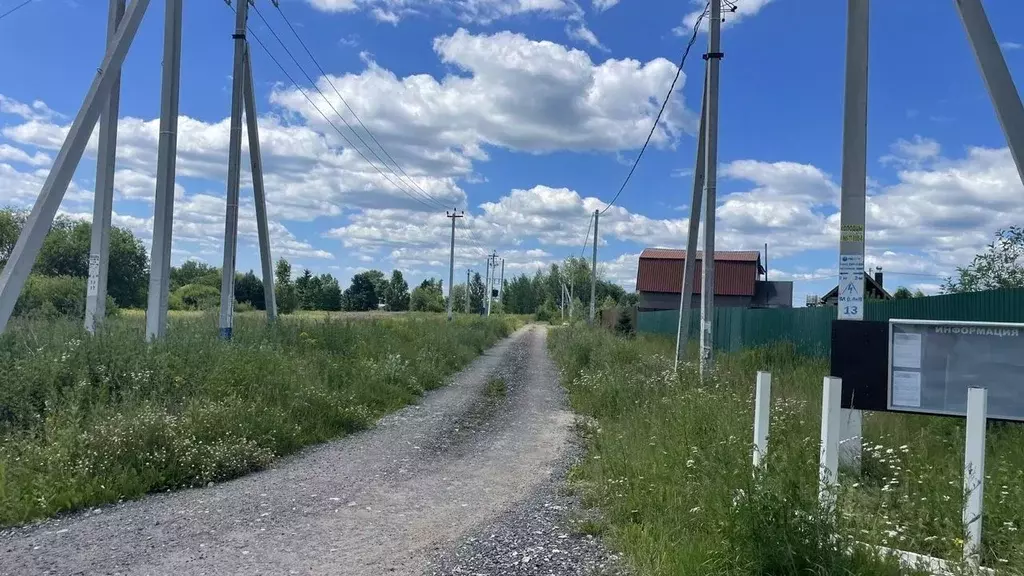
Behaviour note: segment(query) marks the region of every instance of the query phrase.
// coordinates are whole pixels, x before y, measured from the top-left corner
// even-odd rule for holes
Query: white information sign
[[[987,388],[989,400],[989,418],[1024,422],[1024,324],[893,319],[889,321],[888,396],[888,409],[897,411],[956,416],[966,416],[968,390],[973,387]]]
[[[895,370],[892,375],[892,404],[897,407],[904,407],[919,408],[921,404],[921,374],[918,372]]]
[[[892,351],[893,363],[894,368],[907,368],[917,370],[921,369],[922,339],[922,334],[906,333],[893,333]]]
[[[841,254],[839,268],[838,301],[838,319],[843,320],[862,320],[864,316],[864,255]]]

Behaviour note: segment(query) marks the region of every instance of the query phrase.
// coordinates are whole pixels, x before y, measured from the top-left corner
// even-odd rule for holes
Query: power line
[[[393,186],[406,195],[423,205],[430,210],[434,210],[435,206],[428,204],[423,200],[410,192],[404,187],[396,183],[383,171],[364,154],[338,127],[316,104],[308,94],[288,72],[251,28],[247,24],[247,31],[262,49],[288,79],[292,84],[325,120],[342,138],[357,153],[371,166]],[[234,12],[233,6],[229,5],[227,6]],[[323,99],[329,103],[326,98]],[[316,88],[315,82],[313,87]]]
[[[322,76],[328,83],[348,110],[350,111],[358,123],[372,140],[392,163],[416,189],[429,198],[434,199],[431,195],[420,187],[405,171],[401,166],[391,155],[385,147],[381,144],[370,130],[363,122],[341,93],[302,39],[284,13],[279,4],[275,5],[279,13],[286,24],[316,67]]]
[[[26,0],[18,5],[1,14],[0,15],[0,20],[12,14],[22,8],[35,1],[36,0]]]
[[[590,231],[593,225],[594,218],[592,214],[588,222],[588,228],[584,238],[584,242],[581,250],[580,257],[583,259],[586,248],[589,243],[590,239]]]
[[[645,142],[621,186],[607,206],[602,210],[601,214],[603,214],[612,207],[625,188],[634,172],[651,140],[670,99],[680,76],[687,57],[696,40],[701,22],[707,14],[708,7],[711,3],[707,3],[703,11],[696,21],[693,27],[693,31],[690,39],[686,46],[677,68],[677,71]]]

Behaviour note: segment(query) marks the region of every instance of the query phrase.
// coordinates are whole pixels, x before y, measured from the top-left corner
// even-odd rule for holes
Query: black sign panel
[[[987,387],[989,395],[989,417],[999,419],[1024,421],[1024,325],[1012,324],[950,322],[910,320],[891,320],[889,324],[888,385],[888,406],[890,410],[954,416],[966,415],[967,391],[970,387]]]
[[[887,365],[888,361],[888,326],[887,322],[873,321],[835,320],[832,325],[830,376],[842,378],[841,404],[843,408],[873,411],[888,411]]]

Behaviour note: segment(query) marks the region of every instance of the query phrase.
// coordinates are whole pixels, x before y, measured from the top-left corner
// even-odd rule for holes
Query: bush
[[[28,278],[14,309],[13,315],[18,316],[30,315],[46,318],[69,317],[84,318],[86,303],[86,278],[63,276],[45,276],[33,274]],[[118,307],[109,294],[106,299],[106,314],[109,316],[118,314]]]
[[[628,308],[624,308],[619,313],[615,329],[618,334],[628,337],[632,337],[635,332],[632,317],[632,310]]]
[[[215,308],[220,304],[220,291],[207,285],[197,284],[187,284],[175,290],[173,294],[180,302],[181,309],[188,310],[205,310]]]

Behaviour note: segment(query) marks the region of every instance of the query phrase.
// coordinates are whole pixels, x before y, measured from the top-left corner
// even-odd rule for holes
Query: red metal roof
[[[754,251],[715,251],[715,262],[730,261],[755,262],[760,263],[760,252]],[[639,257],[642,259],[672,259],[685,260],[686,251],[679,249],[651,248],[645,248]],[[703,259],[703,252],[698,250],[695,257],[698,261]]]
[[[733,296],[753,296],[758,275],[762,270],[760,263],[760,253],[755,251],[715,251],[715,294]],[[637,290],[643,292],[680,293],[685,259],[685,250],[655,249],[648,248],[640,255],[637,277]],[[702,254],[698,252],[695,270],[695,293],[702,293],[699,279],[702,272]]]

